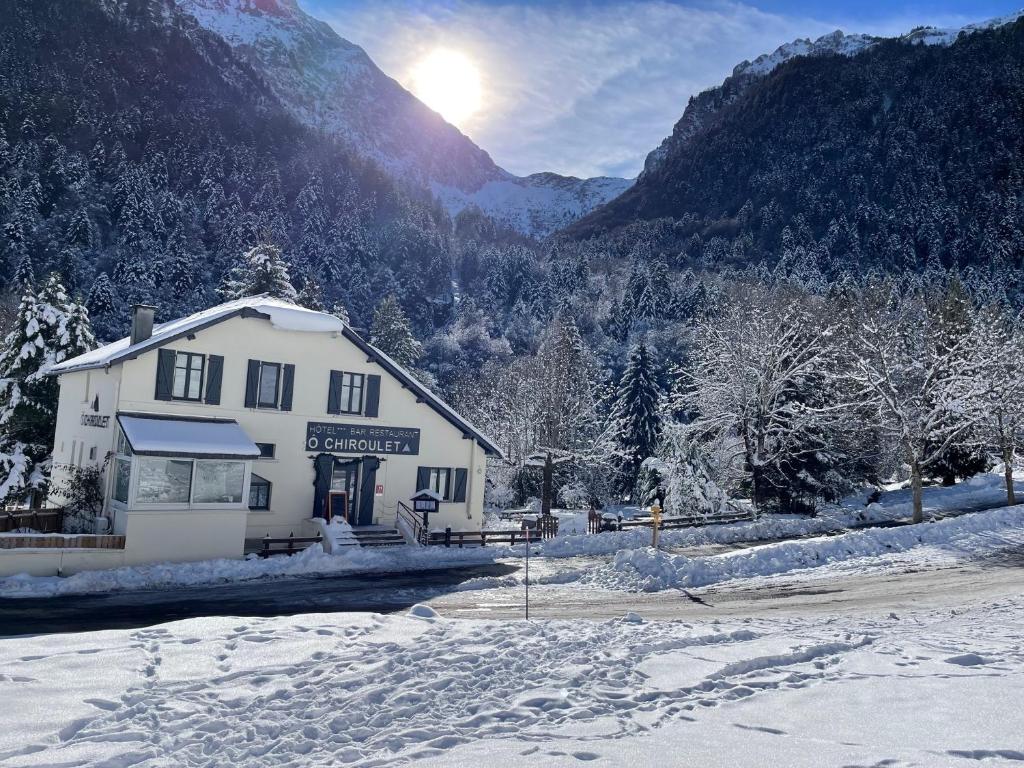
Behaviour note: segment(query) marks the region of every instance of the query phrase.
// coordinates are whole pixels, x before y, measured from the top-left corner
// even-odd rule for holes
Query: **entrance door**
[[[341,491],[347,493],[347,506],[348,510],[347,521],[351,525],[356,525],[358,520],[357,511],[359,505],[358,490],[359,461],[342,462],[335,460],[331,481],[331,491]]]

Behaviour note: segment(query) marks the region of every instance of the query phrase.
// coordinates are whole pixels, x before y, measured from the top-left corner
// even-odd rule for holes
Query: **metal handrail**
[[[417,518],[415,512],[402,501],[397,501],[397,516],[401,518],[411,527],[415,541],[421,544],[426,544],[426,531],[421,520]]]

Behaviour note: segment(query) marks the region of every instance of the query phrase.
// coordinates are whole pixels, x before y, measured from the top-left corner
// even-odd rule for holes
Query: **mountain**
[[[808,38],[800,38],[780,46],[774,52],[760,55],[753,61],[743,61],[734,68],[732,74],[722,85],[708,90],[694,97],[670,136],[665,139],[660,146],[649,154],[645,162],[644,172],[654,171],[669,152],[678,152],[708,114],[738,96],[746,87],[770,74],[781,64],[797,57],[853,56],[882,42],[887,38],[862,34],[848,34],[837,30],[812,41]],[[957,40],[960,34],[971,34],[978,31],[995,28],[1015,21],[1024,11],[958,28],[918,27],[896,39],[907,43],[948,46]]]
[[[297,121],[245,59],[166,0],[13,0],[0,5],[0,280],[15,296],[32,277],[59,271],[72,291],[89,297],[89,308],[102,338],[123,331],[131,303],[159,304],[162,319],[183,315],[218,302],[217,286],[245,251],[267,237],[283,249],[295,283],[311,302],[344,303],[356,325],[366,326],[380,297],[396,294],[422,334],[445,322],[452,303],[450,222],[431,197],[399,187],[373,163],[354,155],[336,139]]]
[[[956,31],[921,28],[899,38],[883,39],[837,33],[815,41],[797,41],[753,62],[743,62],[721,86],[694,96],[671,135],[650,157],[633,188],[568,228],[567,235],[576,239],[622,232],[622,236],[647,238],[680,266],[691,264],[715,268],[798,259],[804,269],[827,272],[876,266],[903,270],[939,266],[986,265],[999,259],[1018,263],[1024,254],[1024,214],[1024,42],[1024,20],[1014,16]]]
[[[220,36],[261,74],[272,91],[294,116],[307,125],[338,137],[354,152],[375,161],[395,177],[431,189],[452,217],[473,205],[498,222],[528,236],[544,236],[574,220],[628,188],[632,181],[611,178],[579,179],[547,173],[518,177],[498,167],[487,153],[380,70],[362,48],[338,36],[329,25],[306,14],[294,0],[177,0],[178,6],[206,29]]]

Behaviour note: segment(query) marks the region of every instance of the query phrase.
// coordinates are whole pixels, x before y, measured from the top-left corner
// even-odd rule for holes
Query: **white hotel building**
[[[104,516],[110,533],[124,535],[123,564],[242,556],[246,539],[315,535],[314,519],[332,511],[346,516],[353,526],[397,527],[398,510],[421,488],[433,489],[443,499],[429,526],[466,530],[481,528],[487,456],[501,455],[492,442],[392,360],[357,335],[338,318],[265,296],[234,301],[154,327],[152,308],[136,308],[131,336],[57,365],[60,393],[54,451],[54,488],[69,465],[106,464]]]

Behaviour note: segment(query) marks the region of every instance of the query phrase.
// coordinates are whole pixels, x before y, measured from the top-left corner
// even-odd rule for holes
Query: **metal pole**
[[[525,618],[529,620],[529,567],[530,545],[529,529],[526,529],[527,536],[526,541],[526,557],[525,590],[526,601],[525,612]]]

